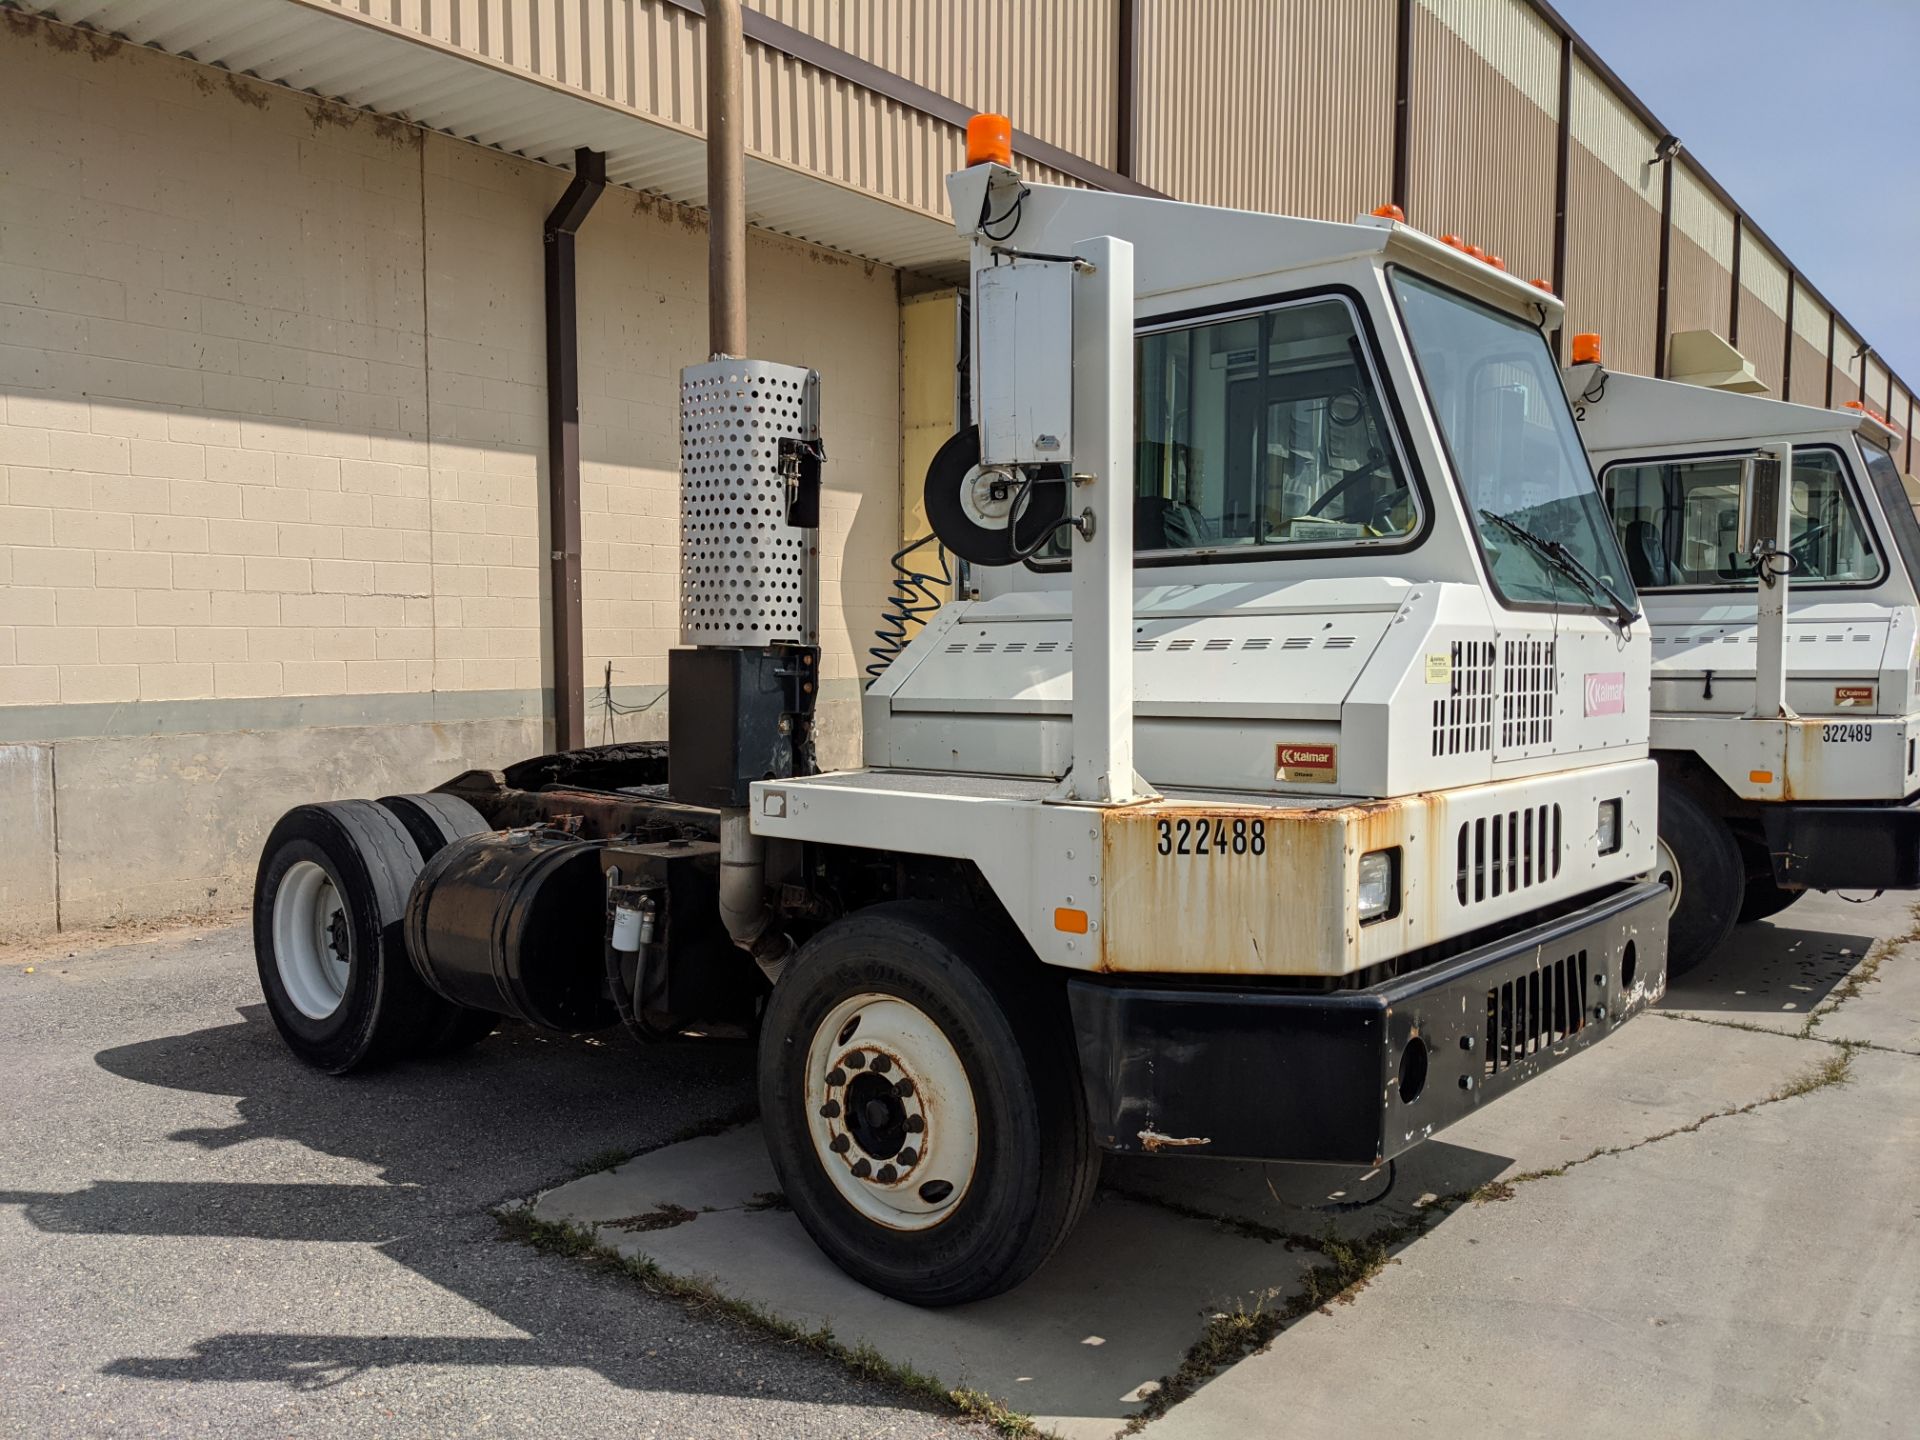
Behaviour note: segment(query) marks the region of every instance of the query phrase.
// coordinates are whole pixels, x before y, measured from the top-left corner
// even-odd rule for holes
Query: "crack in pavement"
[[[1697,1014],[1655,1010],[1647,1013],[1665,1020],[1729,1029],[1797,1042],[1808,1042],[1840,1048],[1866,1050],[1920,1059],[1920,1050],[1911,1050],[1870,1041],[1852,1040],[1809,1033],[1805,1028],[1791,1031],[1775,1029],[1755,1023],[1717,1019]]]

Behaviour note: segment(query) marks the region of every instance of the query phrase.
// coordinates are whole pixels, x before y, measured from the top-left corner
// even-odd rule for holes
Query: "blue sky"
[[[1920,0],[1553,0],[1563,17],[1640,97],[1907,384],[1920,387],[1920,85]]]

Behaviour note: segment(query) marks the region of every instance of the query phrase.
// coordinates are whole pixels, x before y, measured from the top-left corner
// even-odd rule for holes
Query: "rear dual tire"
[[[448,1053],[477,1042],[492,1030],[497,1017],[452,1004],[429,990],[406,954],[400,923],[412,884],[423,866],[422,848],[391,802],[351,800],[300,806],[281,817],[267,840],[256,876],[253,915],[256,962],[270,1017],[291,1050],[305,1062],[335,1075],[402,1058]],[[435,849],[452,837],[446,830],[483,822],[464,802],[452,801],[468,814],[447,809]],[[447,800],[452,797],[395,797],[395,801]],[[418,813],[432,815],[447,808],[433,804]]]
[[[760,1034],[759,1079],[762,1119],[773,1164],[797,1217],[827,1256],[864,1285],[911,1304],[941,1307],[989,1297],[1022,1282],[1052,1255],[1086,1210],[1097,1181],[1099,1156],[1087,1116],[1064,993],[1019,939],[962,912],[913,901],[874,906],[834,923],[803,947],[773,990]]]

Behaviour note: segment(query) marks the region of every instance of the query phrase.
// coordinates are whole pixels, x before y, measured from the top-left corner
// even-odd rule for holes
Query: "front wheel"
[[[998,1294],[1027,1278],[1056,1250],[1090,1201],[1099,1170],[1062,989],[1019,942],[959,912],[914,901],[873,907],[832,924],[801,949],[775,987],[762,1026],[759,1058],[762,1119],[773,1164],[795,1212],[824,1252],[853,1277],[889,1296],[923,1306],[951,1305]]]
[[[1657,876],[1670,886],[1668,972],[1670,978],[1687,972],[1713,952],[1726,939],[1738,917],[1746,894],[1746,872],[1737,842],[1725,824],[1681,788],[1662,785],[1659,797]]]

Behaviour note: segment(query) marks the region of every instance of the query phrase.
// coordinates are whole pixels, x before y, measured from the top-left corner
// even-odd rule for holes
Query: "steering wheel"
[[[1371,481],[1381,478],[1394,479],[1392,469],[1378,450],[1370,453],[1368,465],[1341,480],[1315,500],[1304,513],[1309,517],[1319,517],[1331,505],[1364,481]],[[1390,518],[1391,512],[1408,493],[1408,486],[1402,481],[1375,499],[1370,511],[1368,525],[1377,529]]]

